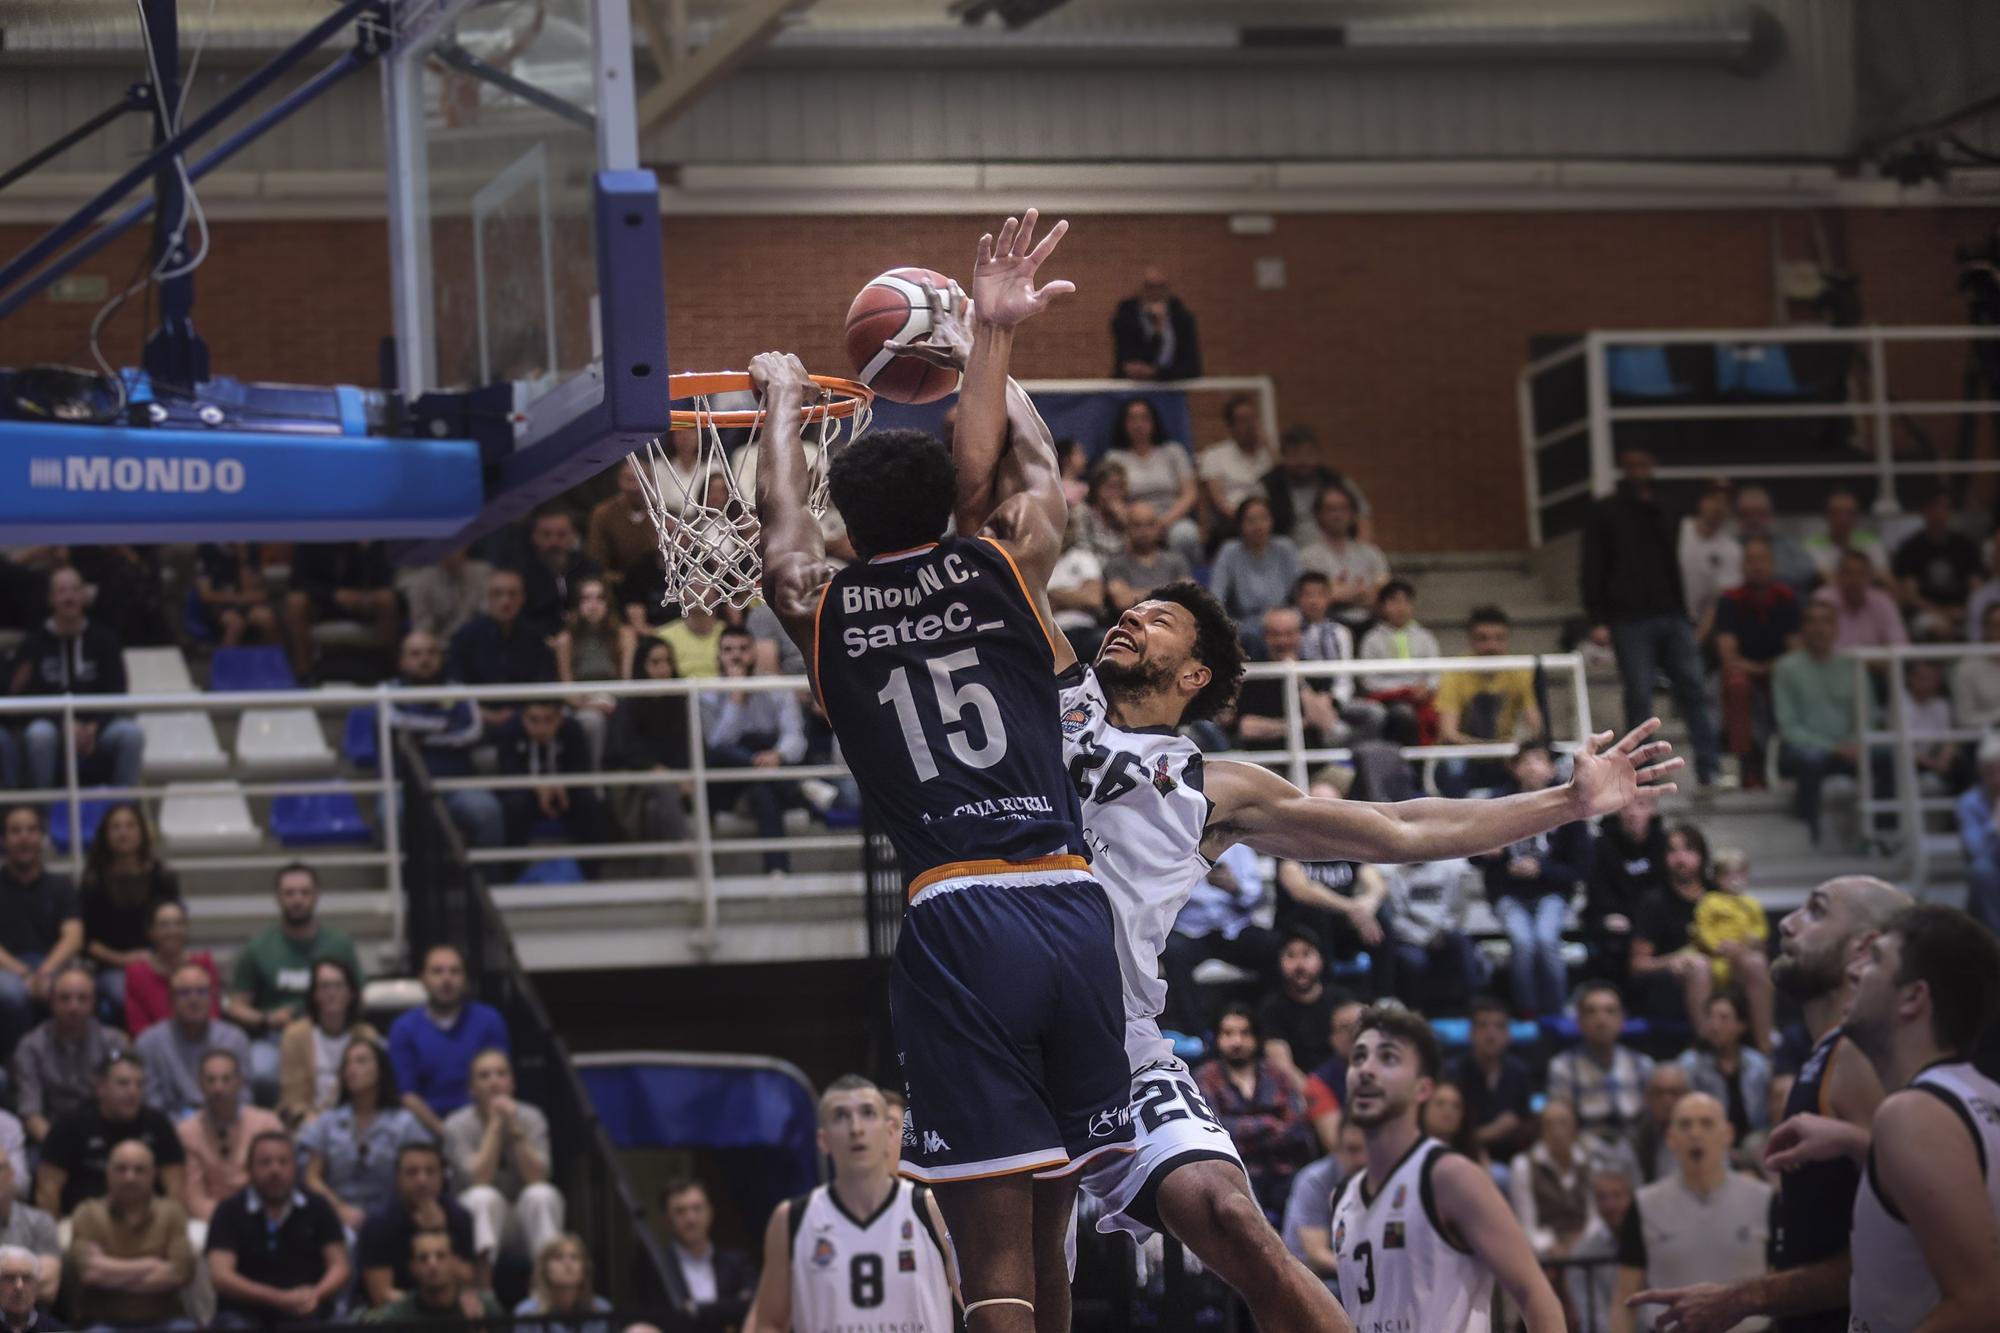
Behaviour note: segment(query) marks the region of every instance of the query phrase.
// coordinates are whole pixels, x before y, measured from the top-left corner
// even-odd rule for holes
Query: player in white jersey
[[[1875,1113],[1871,1131],[1814,1114],[1797,1115],[1774,1131],[1767,1153],[1785,1165],[1844,1153],[1866,1164],[1853,1212],[1850,1333],[1965,1333],[1996,1328],[2000,1313],[2000,1085],[1976,1071],[1968,1058],[2000,1006],[2000,946],[1983,926],[1961,911],[1923,904],[1897,914],[1851,968],[1853,991],[1841,1029],[1869,1060],[1890,1092]]]
[[[833,1161],[833,1182],[778,1206],[767,1228],[763,1273],[744,1333],[839,1333],[879,1329],[908,1333],[953,1333],[957,1292],[949,1237],[929,1188],[895,1174],[901,1127],[890,1123],[882,1092],[868,1080],[851,1075],[835,1081],[820,1098],[819,1146]]]
[[[1366,1140],[1367,1170],[1346,1180],[1336,1195],[1330,1222],[1341,1291],[1359,1333],[1490,1333],[1493,1289],[1496,1277],[1522,1312],[1529,1333],[1565,1333],[1563,1311],[1518,1220],[1485,1168],[1421,1133],[1420,1109],[1435,1089],[1441,1059],[1438,1041],[1424,1017],[1400,1006],[1377,1005],[1361,1015],[1349,1066],[1346,1122],[1360,1127]]]
[[[1176,914],[1216,857],[1239,840],[1263,853],[1310,862],[1335,858],[1397,864],[1473,855],[1624,807],[1643,786],[1671,794],[1670,774],[1680,766],[1650,720],[1607,749],[1614,735],[1604,732],[1578,751],[1571,783],[1541,791],[1483,801],[1418,800],[1382,805],[1311,797],[1261,766],[1226,760],[1207,764],[1178,728],[1219,714],[1234,699],[1244,662],[1236,627],[1215,599],[1196,584],[1164,587],[1126,613],[1107,636],[1093,665],[1066,680],[1060,704],[1065,756],[1078,790],[1094,876],[1111,897],[1124,998],[1136,1152],[1112,1157],[1087,1175],[1084,1186],[1108,1203],[1099,1230],[1122,1229],[1140,1238],[1164,1228],[1241,1294],[1264,1333],[1342,1328],[1324,1285],[1290,1255],[1256,1203],[1236,1152],[1157,1027],[1167,991],[1158,962]],[[1009,436],[1001,456],[981,460],[964,440],[954,441],[962,495],[987,477],[991,507],[1007,501],[1034,470],[1015,466],[1011,456],[1052,450],[1050,435],[1022,389],[1009,382]],[[931,342],[898,349],[962,369],[970,338],[955,303],[933,302]],[[1038,1235],[1038,1267],[1053,1264],[1062,1236]]]

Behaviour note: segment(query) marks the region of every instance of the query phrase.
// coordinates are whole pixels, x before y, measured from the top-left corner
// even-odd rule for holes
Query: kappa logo
[[[1163,797],[1175,790],[1179,784],[1168,771],[1169,763],[1167,756],[1163,755],[1157,758],[1151,780],[1154,787]]]
[[[922,1139],[922,1150],[927,1154],[934,1154],[951,1151],[949,1145],[936,1130],[928,1130],[923,1132]]]
[[[1088,700],[1064,711],[1061,718],[1061,727],[1065,736],[1074,737],[1090,724],[1091,716],[1091,705]]]
[[[836,1257],[834,1245],[829,1238],[822,1236],[816,1240],[810,1261],[817,1267],[826,1268],[832,1265]]]

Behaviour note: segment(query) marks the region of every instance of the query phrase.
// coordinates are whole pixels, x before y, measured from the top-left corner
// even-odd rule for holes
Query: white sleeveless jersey
[[[934,1232],[923,1200],[927,1188],[900,1178],[882,1208],[870,1219],[853,1218],[824,1185],[793,1201],[790,1214],[792,1326],[795,1333],[953,1333],[954,1309],[945,1241]]]
[[[1444,1236],[1437,1219],[1430,1181],[1436,1161],[1450,1150],[1436,1139],[1422,1138],[1414,1145],[1371,1198],[1364,1198],[1363,1174],[1348,1178],[1336,1194],[1331,1222],[1341,1300],[1359,1333],[1489,1333],[1493,1274],[1474,1254]]]
[[[1850,1333],[1908,1333],[1919,1326],[1941,1298],[1939,1286],[1928,1268],[1914,1232],[1878,1189],[1872,1153],[1854,1204],[1851,1248]],[[1969,1062],[1954,1062],[1927,1067],[1908,1085],[1939,1097],[1962,1117],[1977,1147],[1988,1203],[1996,1219],[2000,1219],[2000,1084],[1979,1074]]]
[[[1171,1057],[1172,1048],[1157,1028],[1167,991],[1158,961],[1176,916],[1210,868],[1199,849],[1210,811],[1202,785],[1202,757],[1196,745],[1169,728],[1124,729],[1109,723],[1106,696],[1093,670],[1085,666],[1078,681],[1063,688],[1060,698],[1064,757],[1081,799],[1083,835],[1092,852],[1092,874],[1107,892],[1115,916],[1115,943],[1121,970],[1128,1061],[1133,1071]]]

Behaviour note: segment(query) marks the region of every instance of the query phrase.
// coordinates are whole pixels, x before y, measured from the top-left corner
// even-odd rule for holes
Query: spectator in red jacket
[[[1196,1070],[1197,1084],[1242,1156],[1257,1200],[1275,1226],[1281,1217],[1297,1170],[1318,1155],[1318,1145],[1300,1084],[1265,1057],[1256,1015],[1248,1006],[1237,1004],[1226,1008],[1219,1019],[1216,1041],[1217,1057]]]

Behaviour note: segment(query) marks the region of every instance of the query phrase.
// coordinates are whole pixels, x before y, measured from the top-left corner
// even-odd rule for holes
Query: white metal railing
[[[1892,345],[1964,343],[2000,337],[2000,328],[1980,326],[1878,326],[1835,328],[1805,326],[1753,329],[1601,330],[1585,333],[1575,344],[1527,363],[1516,382],[1527,522],[1532,546],[1543,545],[1545,512],[1582,497],[1611,495],[1617,481],[1614,432],[1618,423],[1702,420],[1796,420],[1847,418],[1868,423],[1868,448],[1843,458],[1809,462],[1754,460],[1681,466],[1660,458],[1655,475],[1662,480],[1821,478],[1873,478],[1878,512],[1895,512],[1897,477],[2000,472],[2000,459],[1920,461],[1895,457],[1893,422],[1900,417],[2000,413],[2000,401],[1894,400],[1889,382],[1887,348]],[[1688,345],[1761,346],[1843,342],[1863,349],[1866,363],[1865,393],[1835,402],[1740,402],[1613,404],[1606,352],[1616,347]],[[1580,360],[1584,373],[1584,415],[1543,429],[1534,404],[1537,383]],[[1580,436],[1588,437],[1588,475],[1584,479],[1544,489],[1539,466],[1544,452]]]
[[[57,788],[15,790],[7,800],[64,804],[69,814],[68,867],[80,876],[85,852],[81,818],[83,803],[113,800],[160,801],[183,790],[217,787],[252,797],[327,791],[331,781],[358,798],[396,793],[395,740],[389,704],[489,703],[571,698],[584,693],[618,698],[680,697],[688,709],[690,746],[687,768],[515,776],[485,775],[431,780],[439,792],[557,787],[691,786],[689,836],[681,840],[584,844],[549,842],[469,850],[467,859],[480,866],[499,866],[570,856],[585,860],[670,856],[689,857],[701,921],[697,946],[713,949],[719,925],[719,856],[763,852],[861,851],[860,832],[830,832],[777,838],[718,836],[711,816],[710,785],[848,777],[844,764],[804,764],[765,768],[713,767],[701,746],[700,695],[705,691],[806,692],[804,676],[483,686],[333,687],[316,690],[0,698],[0,726],[27,716],[60,716],[65,732],[78,714],[174,711],[233,714],[260,708],[309,709],[321,713],[373,708],[376,756],[373,770],[359,773],[342,761],[339,774],[257,781],[226,779],[142,784],[135,788],[82,787],[73,747],[64,743],[63,784]],[[1348,747],[1307,748],[1298,683],[1375,675],[1540,669],[1549,683],[1570,696],[1568,712],[1547,722],[1563,749],[1592,733],[1583,659],[1575,654],[1376,661],[1261,663],[1249,667],[1249,679],[1284,679],[1286,741],[1281,747],[1213,754],[1278,769],[1302,787],[1317,767],[1349,758]],[[313,865],[376,868],[383,874],[383,909],[395,947],[403,944],[405,915],[400,801],[372,801],[380,846],[306,853]],[[669,881],[643,886],[601,882],[541,890],[533,902],[522,889],[508,889],[508,905],[586,907],[602,903],[661,902],[686,895]],[[188,872],[275,868],[298,857],[260,847],[240,854],[172,856],[174,866]],[[1516,748],[1509,742],[1404,748],[1408,759],[1505,758]]]
[[[1878,817],[1893,820],[1908,862],[1908,878],[1921,889],[1934,874],[1941,844],[1926,834],[1932,816],[1944,814],[1953,828],[1947,845],[1956,847],[1956,794],[1926,795],[1916,761],[1920,750],[1939,743],[1977,745],[1989,732],[1977,726],[1957,725],[1944,729],[1916,727],[1909,716],[1905,673],[1912,662],[1951,663],[1971,657],[2000,658],[2000,643],[1916,644],[1845,650],[1854,661],[1857,735],[1861,738],[1862,762],[1857,764],[1858,810],[1865,830]],[[1868,754],[1872,748],[1886,748],[1891,756],[1894,788],[1890,793],[1878,793]],[[1888,700],[1877,714],[1872,673],[1882,671]]]

